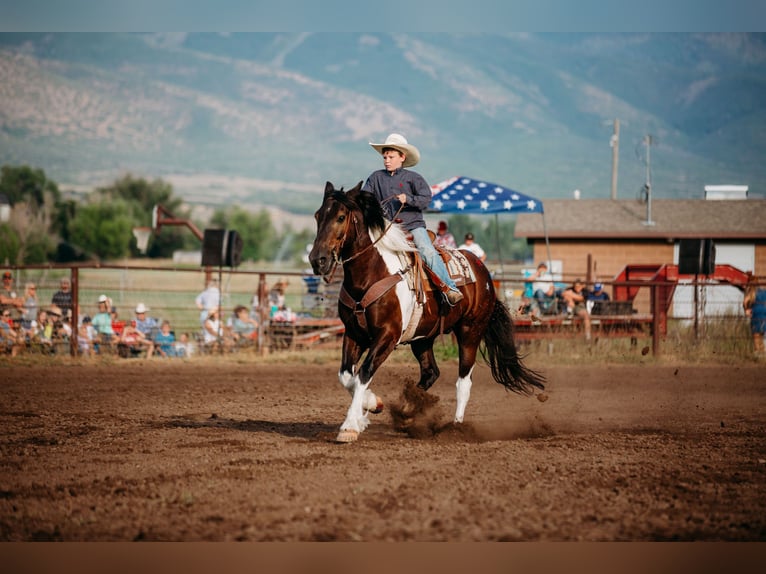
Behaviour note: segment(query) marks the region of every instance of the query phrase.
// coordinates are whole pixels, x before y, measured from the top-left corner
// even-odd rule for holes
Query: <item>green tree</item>
[[[131,205],[124,200],[109,201],[101,200],[86,204],[78,209],[75,217],[70,223],[69,229],[72,243],[87,253],[100,259],[109,260],[127,256],[130,251],[130,245],[133,240],[132,231],[135,222],[131,214]]]
[[[53,181],[47,178],[44,171],[38,168],[33,168],[27,165],[17,166],[4,165],[0,171],[0,193],[5,194],[12,206],[25,201],[29,208],[36,211],[44,207],[48,197],[54,205],[60,198],[60,193],[57,184]]]
[[[127,212],[133,220],[133,226],[150,226],[154,206],[160,204],[173,214],[176,218],[185,219],[189,217],[188,211],[184,206],[182,199],[173,196],[173,189],[171,184],[160,179],[149,181],[143,178],[136,178],[129,174],[104,187],[98,188],[94,191],[101,199],[110,201],[122,200],[127,207]],[[182,227],[168,226],[162,228],[161,233],[153,235],[150,240],[147,256],[152,257],[170,257],[175,250],[191,245],[196,245],[197,240]],[[130,253],[135,256],[139,254],[134,238],[130,242]]]
[[[11,206],[10,220],[4,225],[8,228],[2,234],[4,238],[2,252],[9,263],[22,264],[46,263],[55,251],[56,240],[51,233],[56,214],[56,207],[60,197],[60,193],[55,182],[47,178],[43,170],[24,166],[6,166],[0,170],[0,193],[6,196]]]

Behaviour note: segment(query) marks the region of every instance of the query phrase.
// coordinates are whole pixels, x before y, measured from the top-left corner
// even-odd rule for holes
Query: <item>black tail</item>
[[[509,311],[501,301],[496,300],[494,309],[484,336],[484,349],[482,349],[482,356],[489,366],[494,379],[508,390],[521,394],[531,395],[534,391],[533,387],[544,389],[545,377],[523,365],[521,358],[518,354],[513,337],[513,323]]]

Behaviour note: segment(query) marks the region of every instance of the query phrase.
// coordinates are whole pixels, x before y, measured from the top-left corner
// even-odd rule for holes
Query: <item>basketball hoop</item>
[[[136,244],[138,249],[142,254],[146,254],[148,245],[148,242],[152,232],[152,227],[134,227],[132,230],[133,234],[136,239]]]

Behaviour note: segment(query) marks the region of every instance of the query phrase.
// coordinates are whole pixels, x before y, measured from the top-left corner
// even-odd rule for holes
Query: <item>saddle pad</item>
[[[436,250],[441,254],[451,278],[453,279],[458,286],[475,283],[476,279],[474,272],[467,258],[461,251],[449,249],[450,250]]]

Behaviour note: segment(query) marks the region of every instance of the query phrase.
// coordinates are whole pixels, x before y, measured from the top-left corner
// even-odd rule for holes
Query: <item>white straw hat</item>
[[[419,163],[420,157],[420,151],[413,145],[408,143],[405,137],[396,133],[391,133],[386,139],[384,143],[379,144],[370,142],[370,144],[376,151],[382,155],[385,148],[392,148],[401,152],[405,155],[405,159],[403,163],[403,167],[410,167]]]

